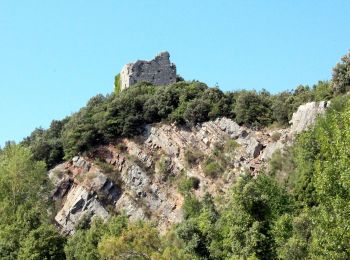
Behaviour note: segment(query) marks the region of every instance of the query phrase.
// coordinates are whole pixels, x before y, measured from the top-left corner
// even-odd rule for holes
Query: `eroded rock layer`
[[[321,103],[302,106],[293,116],[292,127],[285,129],[255,131],[239,125],[227,118],[221,118],[198,125],[190,129],[173,125],[167,125],[163,124],[146,126],[143,136],[132,139],[122,139],[114,144],[97,147],[84,157],[78,156],[67,162],[57,166],[49,172],[49,176],[55,187],[52,197],[60,207],[55,219],[65,233],[73,234],[80,222],[95,217],[106,219],[112,214],[125,213],[131,220],[146,219],[156,222],[160,231],[165,231],[170,225],[180,222],[183,218],[181,209],[184,199],[183,195],[179,190],[179,186],[182,180],[191,177],[196,178],[199,183],[193,193],[200,198],[207,192],[214,196],[219,194],[224,195],[235,179],[237,175],[247,171],[256,175],[276,150],[281,149],[291,144],[294,135],[310,126],[318,115],[323,113],[327,106]],[[314,115],[305,117],[300,116],[301,111]]]

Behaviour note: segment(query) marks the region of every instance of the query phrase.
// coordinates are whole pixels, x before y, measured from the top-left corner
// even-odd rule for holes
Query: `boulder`
[[[319,115],[324,114],[326,110],[329,106],[331,102],[324,101],[320,101],[322,102],[310,102],[303,105],[299,106],[298,110],[294,113],[290,122],[291,126],[290,130],[291,134],[296,134],[306,130],[312,125],[314,124],[316,119]]]
[[[257,158],[262,150],[263,149],[263,145],[257,140],[255,138],[251,137],[252,138],[248,138],[245,143],[246,145],[246,150],[249,155],[254,158]]]
[[[72,188],[68,194],[65,202],[62,208],[55,217],[55,219],[65,233],[70,234],[74,234],[76,226],[82,218],[86,217],[90,218],[94,216],[99,217],[103,219],[107,219],[109,215],[107,211],[92,192],[90,192],[85,188],[80,185]]]
[[[273,142],[268,144],[264,150],[261,157],[262,160],[265,161],[269,160],[272,157],[273,153],[277,151],[278,150],[282,150],[287,146],[280,141],[276,141],[278,142]]]

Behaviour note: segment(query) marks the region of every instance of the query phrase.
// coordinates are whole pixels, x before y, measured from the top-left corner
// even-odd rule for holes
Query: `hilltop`
[[[319,82],[313,86],[299,86],[294,90],[271,95],[267,90],[223,92],[217,87],[211,88],[199,81],[186,81],[177,75],[167,53],[163,53],[153,61],[137,61],[126,68],[141,68],[135,82],[106,96],[98,95],[90,99],[86,106],[63,120],[53,121],[49,129],[37,129],[20,144],[9,144],[0,151],[0,221],[0,258],[9,259],[190,259],[301,259],[322,257],[334,259],[348,259],[349,191],[349,155],[350,105],[347,93],[350,88],[350,69],[349,54],[336,65],[332,80]],[[171,70],[154,69],[154,63],[158,61]],[[152,82],[160,75],[166,82]]]

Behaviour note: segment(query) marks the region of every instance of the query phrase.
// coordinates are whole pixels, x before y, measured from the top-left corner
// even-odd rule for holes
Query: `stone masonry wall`
[[[153,60],[149,61],[143,61],[139,60],[134,63],[126,64],[123,68],[120,74],[121,84],[121,91],[139,82],[148,82],[154,85],[166,85],[171,84],[176,82],[176,65],[170,62],[170,54],[167,52],[163,52],[158,55]]]

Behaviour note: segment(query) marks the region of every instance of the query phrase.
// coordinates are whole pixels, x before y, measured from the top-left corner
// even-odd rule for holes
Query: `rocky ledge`
[[[319,114],[323,114],[328,105],[324,102],[317,103],[313,102],[301,106],[293,116],[290,128],[285,129],[254,131],[238,124],[227,118],[221,118],[201,124],[189,129],[173,125],[146,125],[144,135],[133,139],[121,139],[116,144],[98,147],[85,156],[78,156],[69,161],[57,166],[49,172],[49,176],[55,187],[52,194],[52,198],[58,206],[58,212],[55,218],[57,223],[65,233],[72,234],[81,222],[97,217],[107,219],[112,214],[125,213],[131,220],[146,219],[157,222],[160,231],[164,231],[172,224],[180,222],[183,218],[181,209],[184,199],[178,188],[181,179],[192,177],[197,179],[199,184],[194,192],[197,197],[202,197],[207,191],[213,195],[224,194],[231,185],[237,175],[249,171],[256,175],[277,149],[282,149],[291,144],[294,136],[312,125]],[[219,176],[208,175],[206,164],[214,161],[218,152],[224,161],[217,164],[221,171]]]

